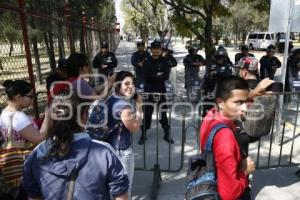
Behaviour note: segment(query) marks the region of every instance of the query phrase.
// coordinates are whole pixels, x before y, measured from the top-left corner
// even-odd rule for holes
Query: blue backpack
[[[213,140],[215,135],[220,129],[229,127],[224,124],[219,124],[214,126],[209,135],[205,149],[200,155],[196,155],[189,158],[188,164],[187,181],[187,187],[185,195],[185,200],[220,200],[217,188],[217,183],[215,171],[214,158],[212,148]]]
[[[88,118],[85,129],[92,139],[94,139],[102,141],[107,141],[108,138],[112,132],[119,128],[118,133],[119,135],[122,130],[122,125],[121,121],[111,128],[109,128],[107,124],[108,120],[108,101],[103,101],[105,100],[98,99],[93,102],[90,107],[88,113]]]

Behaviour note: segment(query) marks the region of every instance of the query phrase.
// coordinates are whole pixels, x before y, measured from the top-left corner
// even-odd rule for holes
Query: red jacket
[[[208,112],[203,121],[200,132],[200,139],[201,151],[203,151],[209,134],[212,128],[217,124],[222,123],[226,125],[231,128],[223,128],[218,131],[213,141],[213,150],[215,162],[217,178],[218,191],[220,195],[222,200],[236,200],[243,194],[245,190],[248,186],[248,182],[247,177],[243,171],[239,169],[241,161],[241,156],[239,144],[237,142],[233,131],[235,131],[236,127],[233,122],[224,116],[220,113],[214,108]]]

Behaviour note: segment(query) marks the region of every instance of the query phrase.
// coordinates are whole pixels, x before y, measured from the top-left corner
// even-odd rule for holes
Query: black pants
[[[163,129],[168,129],[169,127],[168,119],[167,116],[167,112],[168,106],[166,105],[160,105],[166,102],[166,98],[165,95],[160,95],[150,94],[152,95],[148,95],[147,99],[144,102],[144,109],[143,107],[144,113],[144,124],[142,128],[143,130],[147,131],[151,126],[153,110],[154,110],[155,104],[157,102],[156,106],[157,106],[159,114],[161,115],[161,117],[159,121],[160,122]]]

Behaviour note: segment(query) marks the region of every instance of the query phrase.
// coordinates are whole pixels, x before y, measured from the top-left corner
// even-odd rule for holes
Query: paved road
[[[300,199],[300,179],[293,174],[299,167],[289,167],[259,170],[256,171],[251,179],[252,191],[253,199],[262,200],[295,200]],[[179,171],[175,173],[162,173],[162,181],[158,196],[158,200],[182,200],[184,197],[186,178],[186,168],[188,156],[196,154],[197,152],[196,132],[191,127],[187,129],[186,140],[184,147],[183,168]],[[146,143],[145,152],[142,146],[136,144],[141,133],[137,133],[133,138],[134,142],[135,162],[137,168],[144,168],[151,169],[156,162],[156,148],[155,144],[157,136],[158,144],[158,158],[161,168],[168,169],[169,165],[168,146],[162,139],[163,135],[159,124],[158,131],[156,135],[156,124],[155,122],[156,116],[153,116],[152,128],[147,135],[148,139]],[[177,170],[180,166],[181,159],[182,125],[182,120],[180,116],[183,109],[181,108],[172,112],[171,130],[175,143],[171,148],[170,166],[172,170]],[[151,193],[153,173],[150,171],[135,170],[133,189],[133,199],[151,199]],[[176,94],[184,99],[185,91],[183,87],[183,70],[182,59],[187,53],[179,39],[174,46],[175,56],[179,64],[176,71],[176,80],[177,90]],[[133,70],[130,64],[131,55],[135,50],[135,44],[121,41],[116,53],[120,64],[117,70]],[[291,141],[291,129],[288,134],[284,136],[285,142],[289,145],[287,149],[283,148],[283,153],[289,153]],[[194,116],[192,116],[186,122],[186,126],[198,126]],[[263,163],[267,158],[266,151],[269,146],[265,145],[261,150],[264,160],[259,161]],[[300,144],[295,143],[294,154],[300,155]],[[257,151],[257,143],[250,148],[253,157]],[[236,51],[229,49],[229,55],[232,60]],[[260,58],[265,53],[263,52],[255,52],[255,57]],[[279,149],[279,145],[273,145],[272,148]],[[268,144],[268,137],[266,140],[263,144]],[[279,160],[274,160],[270,162],[276,163]],[[203,50],[199,53],[204,55]],[[144,163],[144,154],[146,158]]]

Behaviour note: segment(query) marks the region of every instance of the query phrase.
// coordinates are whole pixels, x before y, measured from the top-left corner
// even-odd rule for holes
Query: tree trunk
[[[211,59],[213,57],[214,49],[215,51],[212,38],[212,14],[207,14],[207,16],[205,20],[205,27],[204,34],[205,38],[204,43],[206,59]]]
[[[82,28],[80,31],[80,51],[81,53],[85,53],[85,47],[84,32]]]
[[[50,36],[48,39],[48,35],[46,31],[42,34],[44,35],[44,39],[47,53],[49,59],[50,67],[52,72],[55,72],[56,67],[55,64],[55,59],[54,57],[54,61],[53,63],[53,59],[51,51],[50,42],[49,43],[50,39]]]
[[[9,57],[11,57],[13,49],[13,42],[11,41],[9,41],[10,44]]]
[[[35,60],[35,65],[37,78],[39,82],[39,84],[43,84],[43,82],[41,70],[41,66],[38,47],[37,41],[37,37],[35,36],[32,37],[33,52]]]
[[[238,24],[236,21],[234,25],[235,31],[235,35],[234,39],[235,37],[234,41],[235,45],[235,49],[237,49],[238,43],[238,33],[239,35],[238,30]]]
[[[0,70],[3,70],[3,67],[1,57],[0,60]]]
[[[59,58],[65,58],[64,44],[63,33],[63,29],[62,24],[58,24],[58,40],[59,54]]]
[[[53,68],[54,70],[56,67],[55,53],[54,46],[53,35],[51,31],[48,32],[49,36],[50,52],[50,56],[49,58],[51,69]]]

